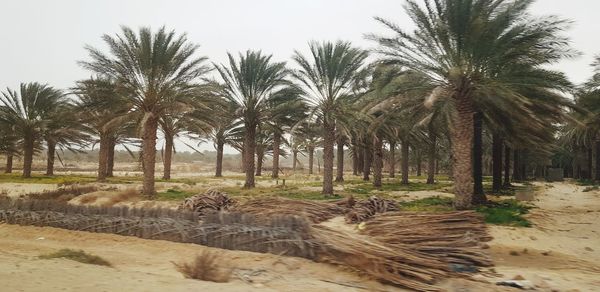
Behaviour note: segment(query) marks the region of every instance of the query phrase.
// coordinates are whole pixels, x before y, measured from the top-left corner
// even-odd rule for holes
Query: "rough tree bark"
[[[596,140],[598,141],[595,141],[595,179],[596,181],[600,181],[600,140]]]
[[[483,133],[483,114],[480,112],[476,112],[473,117],[473,176],[474,185],[473,186],[473,194],[471,204],[477,205],[485,203],[487,200],[484,193],[483,184],[483,143],[482,139]]]
[[[298,158],[297,159],[298,154],[298,150],[293,150],[293,172],[295,173],[297,168],[297,164]]]
[[[352,159],[352,167],[353,175],[356,176],[358,175],[358,151],[357,153],[358,149],[356,142],[356,139],[353,135],[351,139]]]
[[[262,146],[257,146],[256,149],[256,171],[255,175],[258,176],[262,176],[262,166],[265,152]]]
[[[107,164],[108,156],[109,140],[107,135],[105,134],[100,134],[99,150],[98,161],[98,168],[97,181],[102,182],[106,181],[107,174],[107,170],[108,162]]]
[[[279,178],[279,163],[280,153],[281,135],[275,131],[273,139],[273,157],[272,164],[273,162],[272,168],[272,172],[271,177],[275,179]]]
[[[148,116],[143,125],[142,146],[143,172],[143,188],[142,192],[145,197],[152,198],[156,197],[155,180],[156,147],[158,124],[158,118],[152,113],[147,113]]]
[[[365,149],[363,141],[361,140],[357,146],[357,174],[360,175],[364,173],[365,152]]]
[[[111,137],[109,141],[108,149],[107,164],[106,177],[114,177],[114,168],[116,140],[115,137]]]
[[[173,136],[169,134],[165,134],[165,145],[163,161],[163,179],[166,180],[170,180],[171,176],[172,152],[173,154],[173,142],[174,138]]]
[[[373,165],[373,177],[374,175],[373,186],[376,188],[381,189],[382,185],[383,159],[383,139],[379,137],[375,136],[374,138]]]
[[[322,194],[327,195],[333,195],[333,166],[334,154],[333,150],[335,141],[335,123],[325,118],[323,124],[324,135],[323,144],[323,185]]]
[[[51,139],[49,139],[45,142],[47,142],[47,160],[46,175],[49,176],[53,176],[54,174],[54,165],[55,159],[56,143]]]
[[[244,167],[246,179],[245,181],[244,188],[255,188],[255,161],[254,157],[256,152],[256,125],[251,123],[246,123],[245,126],[246,129],[244,145]]]
[[[586,179],[592,180],[591,179],[593,178],[592,174],[593,162],[593,151],[592,147],[587,147],[587,168]]]
[[[511,186],[510,181],[510,164],[511,148],[507,145],[505,145],[504,154],[504,178],[503,187],[509,187]]]
[[[409,182],[409,143],[407,138],[403,138],[402,140],[401,138],[401,169],[402,173],[401,184],[407,185]]]
[[[23,164],[24,162],[23,171],[23,175],[21,175],[25,178],[29,178],[31,177],[34,146],[34,140],[32,136],[28,135],[27,134],[24,138],[24,149]]]
[[[217,149],[216,166],[215,177],[222,177],[223,163],[223,157],[224,145],[223,141],[217,141]]]
[[[308,146],[308,150],[309,160],[309,175],[311,175],[313,174],[314,158],[314,154],[315,150],[314,146]]]
[[[10,153],[6,155],[6,162],[5,173],[12,173],[13,167],[13,154],[10,154]]]
[[[337,142],[337,163],[336,176],[335,181],[338,182],[343,182],[344,180],[343,176],[344,174],[344,149],[345,139],[342,137],[340,137]]]
[[[453,169],[452,174],[454,178],[455,185],[454,189],[455,193],[454,207],[458,209],[470,209],[473,192],[473,171],[472,166],[473,128],[473,116],[474,112],[472,102],[467,95],[459,95],[454,97],[456,104],[456,113],[452,118],[452,125],[450,133],[451,137],[451,141],[453,165]]]
[[[395,157],[396,141],[389,141],[390,146],[389,161],[389,177],[391,178],[395,178],[395,167],[396,161]]]
[[[492,188],[493,192],[499,192],[502,187],[502,164],[503,152],[503,139],[497,134],[493,134],[492,140],[492,171],[493,181]]]
[[[428,163],[428,173],[427,184],[434,184],[435,182],[436,166],[436,152],[437,136],[433,128],[433,125],[429,125],[429,136],[430,142],[429,140]]]
[[[372,142],[370,139],[366,139],[365,138],[363,152],[364,150],[363,157],[363,180],[365,181],[369,181],[370,179],[370,175],[372,163],[373,154],[372,147]]]

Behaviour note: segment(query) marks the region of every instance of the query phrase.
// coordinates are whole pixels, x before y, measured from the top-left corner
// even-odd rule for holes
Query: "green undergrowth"
[[[373,186],[371,182],[363,182],[359,184],[353,184],[346,186],[345,190],[350,193],[355,194],[368,194],[373,191],[393,192],[400,191],[406,191],[410,192],[419,191],[425,191],[438,190],[446,188],[450,188],[452,185],[451,183],[441,182],[434,184],[427,184],[423,182],[411,182],[408,184],[403,184],[399,182],[383,183],[381,188],[379,189]]]
[[[513,199],[496,202],[491,202],[484,206],[476,207],[475,211],[483,215],[486,223],[496,225],[523,227],[530,227],[531,223],[523,216],[528,213],[528,212],[531,207],[529,207]],[[405,211],[428,212],[442,212],[453,211],[453,199],[444,197],[431,197],[427,198],[399,203],[401,210]]]
[[[531,223],[525,218],[523,216],[529,212],[530,207],[527,206],[515,200],[504,200],[499,202],[492,202],[484,206],[480,206],[476,208],[476,211],[484,215],[486,223],[497,225],[513,226],[518,227],[530,227]]]
[[[111,263],[104,259],[98,256],[89,254],[81,250],[66,249],[62,249],[55,252],[39,256],[40,259],[51,259],[62,258],[71,260],[76,261],[81,263],[97,265],[112,267]]]

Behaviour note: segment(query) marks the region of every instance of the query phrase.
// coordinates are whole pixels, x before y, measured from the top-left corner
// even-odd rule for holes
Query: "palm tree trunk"
[[[502,160],[503,152],[502,154],[503,143],[503,139],[497,134],[493,134],[492,140],[492,172],[493,182],[492,186],[493,192],[498,192],[502,187]]]
[[[363,147],[362,142],[361,140],[361,144],[357,144],[357,175],[359,175],[364,173],[365,155],[366,151],[364,145]]]
[[[47,142],[47,162],[46,175],[49,176],[53,176],[54,174],[55,150],[56,152],[56,143],[50,139],[49,139],[45,142]]]
[[[163,173],[163,179],[166,180],[170,180],[171,176],[171,165],[172,163],[173,145],[174,136],[170,134],[165,134],[165,147],[164,151],[163,168],[164,166]]]
[[[390,140],[392,141],[389,141],[390,146],[389,161],[389,177],[391,178],[395,178],[395,166],[396,162],[395,155],[396,145],[396,141]]]
[[[436,166],[436,144],[437,136],[434,131],[433,126],[434,125],[430,125],[429,128],[429,136],[430,142],[428,146],[429,146],[428,160],[428,173],[427,184],[434,184],[435,182]]]
[[[376,188],[381,189],[382,185],[383,160],[383,139],[376,136],[374,139],[374,146],[373,169],[374,177],[373,186]]]
[[[372,162],[373,155],[372,146],[372,142],[367,139],[365,139],[364,145],[365,145],[363,149],[364,150],[363,159],[363,180],[365,181],[369,181],[370,179],[371,166]]]
[[[106,181],[107,173],[107,165],[108,167],[107,159],[108,161],[109,144],[110,144],[108,136],[105,134],[100,134],[99,150],[98,159],[98,170],[97,181],[102,182]]]
[[[242,146],[242,149],[240,154],[241,156],[241,168],[240,168],[242,173],[246,173],[246,157],[245,152],[246,154],[245,147],[246,146]]]
[[[521,169],[520,173],[521,177],[521,180],[527,180],[527,173],[528,155],[528,151],[529,150],[525,149],[523,150],[522,150],[520,159],[521,161]]]
[[[408,139],[404,138],[401,141],[401,150],[402,154],[401,161],[402,178],[401,183],[405,185],[409,184],[409,144]]]
[[[593,152],[592,147],[587,147],[587,168],[586,179],[592,180],[591,179],[593,178],[592,174],[593,162]]]
[[[293,172],[295,173],[297,168],[297,164],[298,158],[297,159],[298,154],[298,150],[293,150]]]
[[[142,194],[148,198],[155,198],[156,194],[155,183],[155,174],[156,152],[156,146],[158,123],[158,118],[151,113],[146,113],[149,115],[143,125],[142,148],[143,172],[143,187]]]
[[[111,137],[109,141],[108,149],[107,164],[106,176],[109,177],[114,177],[114,163],[115,153],[116,139],[115,137]]]
[[[416,174],[419,178],[421,176],[422,172],[422,164],[421,166],[422,159],[420,151],[417,153],[416,162]]]
[[[31,177],[32,167],[33,158],[34,146],[34,140],[32,136],[26,135],[24,138],[24,154],[23,159],[24,163],[23,170],[23,177],[25,178],[29,178]]]
[[[262,176],[262,167],[264,156],[264,150],[262,146],[258,146],[257,148],[256,146],[256,171],[255,176]]]
[[[483,114],[480,112],[475,112],[473,119],[473,131],[473,178],[474,184],[472,200],[471,204],[477,205],[485,203],[487,200],[484,193],[483,184],[483,143],[482,139],[483,133]]]
[[[473,178],[472,159],[473,137],[474,130],[473,128],[474,112],[472,103],[468,96],[456,96],[455,98],[457,111],[453,118],[451,132],[451,139],[453,159],[453,170],[452,174],[454,178],[455,186],[455,195],[454,206],[458,209],[467,209],[471,206],[473,191]]]
[[[311,175],[313,174],[314,156],[314,146],[310,146],[308,147],[309,163],[309,168],[308,172],[310,176]]]
[[[279,176],[279,167],[280,149],[281,137],[279,133],[275,131],[273,141],[273,160],[272,173],[271,177],[275,179],[280,177]]]
[[[520,173],[520,152],[518,149],[514,149],[513,154],[513,181],[519,181],[521,180]]]
[[[600,181],[600,140],[596,140],[598,141],[595,141],[595,179],[596,181]]]
[[[358,150],[359,149],[356,142],[356,139],[353,135],[351,139],[352,155],[352,166],[353,174],[354,176],[358,176],[359,171],[358,170],[359,161],[357,160],[359,159]]]
[[[503,187],[509,187],[510,185],[510,162],[511,148],[507,145],[505,145],[504,156],[504,180]]]
[[[246,177],[244,188],[255,188],[255,162],[254,158],[256,150],[256,125],[251,123],[246,123],[245,125],[246,129],[244,145],[244,166]]]
[[[224,144],[222,141],[218,141],[217,144],[217,151],[216,166],[215,177],[222,177],[223,162],[223,158]]]
[[[337,172],[335,180],[337,182],[343,182],[344,180],[343,176],[344,174],[344,144],[345,142],[343,137],[340,137],[337,142],[337,168],[336,170]]]
[[[13,154],[10,153],[6,155],[6,164],[5,173],[12,173],[13,165]]]
[[[323,123],[324,132],[323,147],[323,187],[322,194],[327,195],[333,195],[333,166],[334,154],[333,150],[335,141],[335,125],[332,121],[328,121],[326,117]]]

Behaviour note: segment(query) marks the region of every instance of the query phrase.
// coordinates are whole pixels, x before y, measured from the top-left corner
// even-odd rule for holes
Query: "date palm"
[[[23,177],[27,178],[31,177],[33,157],[34,153],[41,148],[41,144],[48,126],[53,120],[59,107],[66,102],[64,93],[47,85],[43,85],[38,83],[22,83],[18,92],[8,88],[0,97],[0,120],[9,125],[11,125],[15,135],[22,141],[23,164]]]
[[[272,55],[266,55],[259,51],[248,51],[244,54],[240,54],[237,61],[233,55],[229,54],[229,65],[220,64],[215,66],[224,82],[224,96],[236,105],[236,110],[244,124],[245,136],[243,146],[243,156],[246,179],[244,188],[255,188],[255,161],[257,128],[259,124],[269,118],[269,101],[278,91],[283,90],[290,84],[286,78],[289,72],[285,67],[285,63],[272,61]]]
[[[344,115],[344,96],[351,95],[355,85],[359,80],[358,76],[368,55],[366,51],[354,47],[348,42],[339,41],[335,43],[327,42],[320,43],[314,42],[309,43],[311,54],[306,56],[296,51],[293,58],[300,68],[294,74],[295,78],[303,85],[308,103],[313,113],[317,115],[322,122],[323,136],[323,185],[322,194],[327,195],[333,195],[333,173],[334,147],[336,135],[336,121]]]
[[[559,73],[541,67],[571,55],[567,40],[561,36],[567,22],[553,17],[533,18],[527,14],[533,0],[481,0],[465,1],[443,0],[438,1],[424,0],[425,7],[412,0],[407,0],[406,11],[418,28],[412,33],[406,32],[393,23],[382,19],[377,19],[396,34],[392,37],[370,36],[380,44],[379,51],[386,60],[424,74],[436,85],[437,92],[450,98],[453,111],[451,122],[451,140],[454,163],[455,205],[458,209],[470,208],[473,193],[472,156],[474,113],[479,109],[477,99],[499,104],[506,100],[524,100],[523,87],[565,90],[562,82],[554,85],[544,80],[558,79]]]
[[[6,163],[4,171],[6,173],[12,173],[13,167],[13,162],[14,158],[19,152],[18,148],[20,148],[18,144],[19,140],[17,135],[14,131],[12,125],[4,122],[0,119],[0,154],[5,155],[6,159]],[[0,112],[4,112],[1,108],[1,106],[0,107]]]
[[[205,63],[208,58],[195,56],[198,46],[189,42],[185,34],[178,35],[173,31],[168,31],[163,27],[153,33],[150,28],[140,28],[137,33],[128,27],[122,27],[121,33],[114,36],[104,35],[103,39],[109,47],[108,54],[90,46],[86,47],[90,55],[91,61],[79,62],[83,67],[99,74],[109,76],[119,84],[132,107],[132,111],[137,112],[141,117],[140,130],[142,141],[142,156],[144,177],[143,184],[143,194],[148,197],[156,196],[155,182],[156,143],[159,121],[160,117],[173,108],[192,103],[196,86],[200,80],[210,69]]]

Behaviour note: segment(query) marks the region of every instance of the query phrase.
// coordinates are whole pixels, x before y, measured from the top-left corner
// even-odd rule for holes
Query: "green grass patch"
[[[48,254],[39,256],[39,258],[44,259],[50,259],[63,258],[87,264],[99,265],[111,267],[113,265],[106,260],[98,256],[89,254],[82,250],[64,249]]]
[[[452,198],[442,197],[437,196],[435,197],[430,197],[412,201],[406,202],[401,202],[399,203],[401,211],[429,212],[445,212],[454,210],[453,206],[453,202]]]
[[[493,202],[487,205],[477,207],[476,211],[484,215],[485,222],[490,224],[520,227],[530,227],[531,223],[522,216],[528,213],[530,207],[524,205],[515,200],[505,200],[500,202]]]
[[[349,192],[355,194],[367,194],[373,191],[378,190],[386,192],[399,191],[406,191],[410,192],[417,191],[426,191],[437,190],[451,187],[453,184],[444,182],[433,184],[428,184],[421,182],[411,182],[408,184],[403,184],[397,181],[391,182],[383,182],[381,189],[375,188],[371,182],[367,183],[363,182],[359,184],[351,184],[345,189]]]
[[[296,186],[276,186],[274,187],[258,187],[251,189],[246,189],[238,187],[231,187],[219,188],[223,191],[233,196],[246,197],[274,196],[302,200],[326,200],[339,198],[343,195],[326,196],[322,195],[320,191],[313,191],[303,190]]]
[[[157,198],[158,200],[169,201],[174,201],[183,200],[188,197],[189,197],[195,194],[193,193],[192,193],[184,191],[177,189],[169,189],[165,191],[157,193]]]

